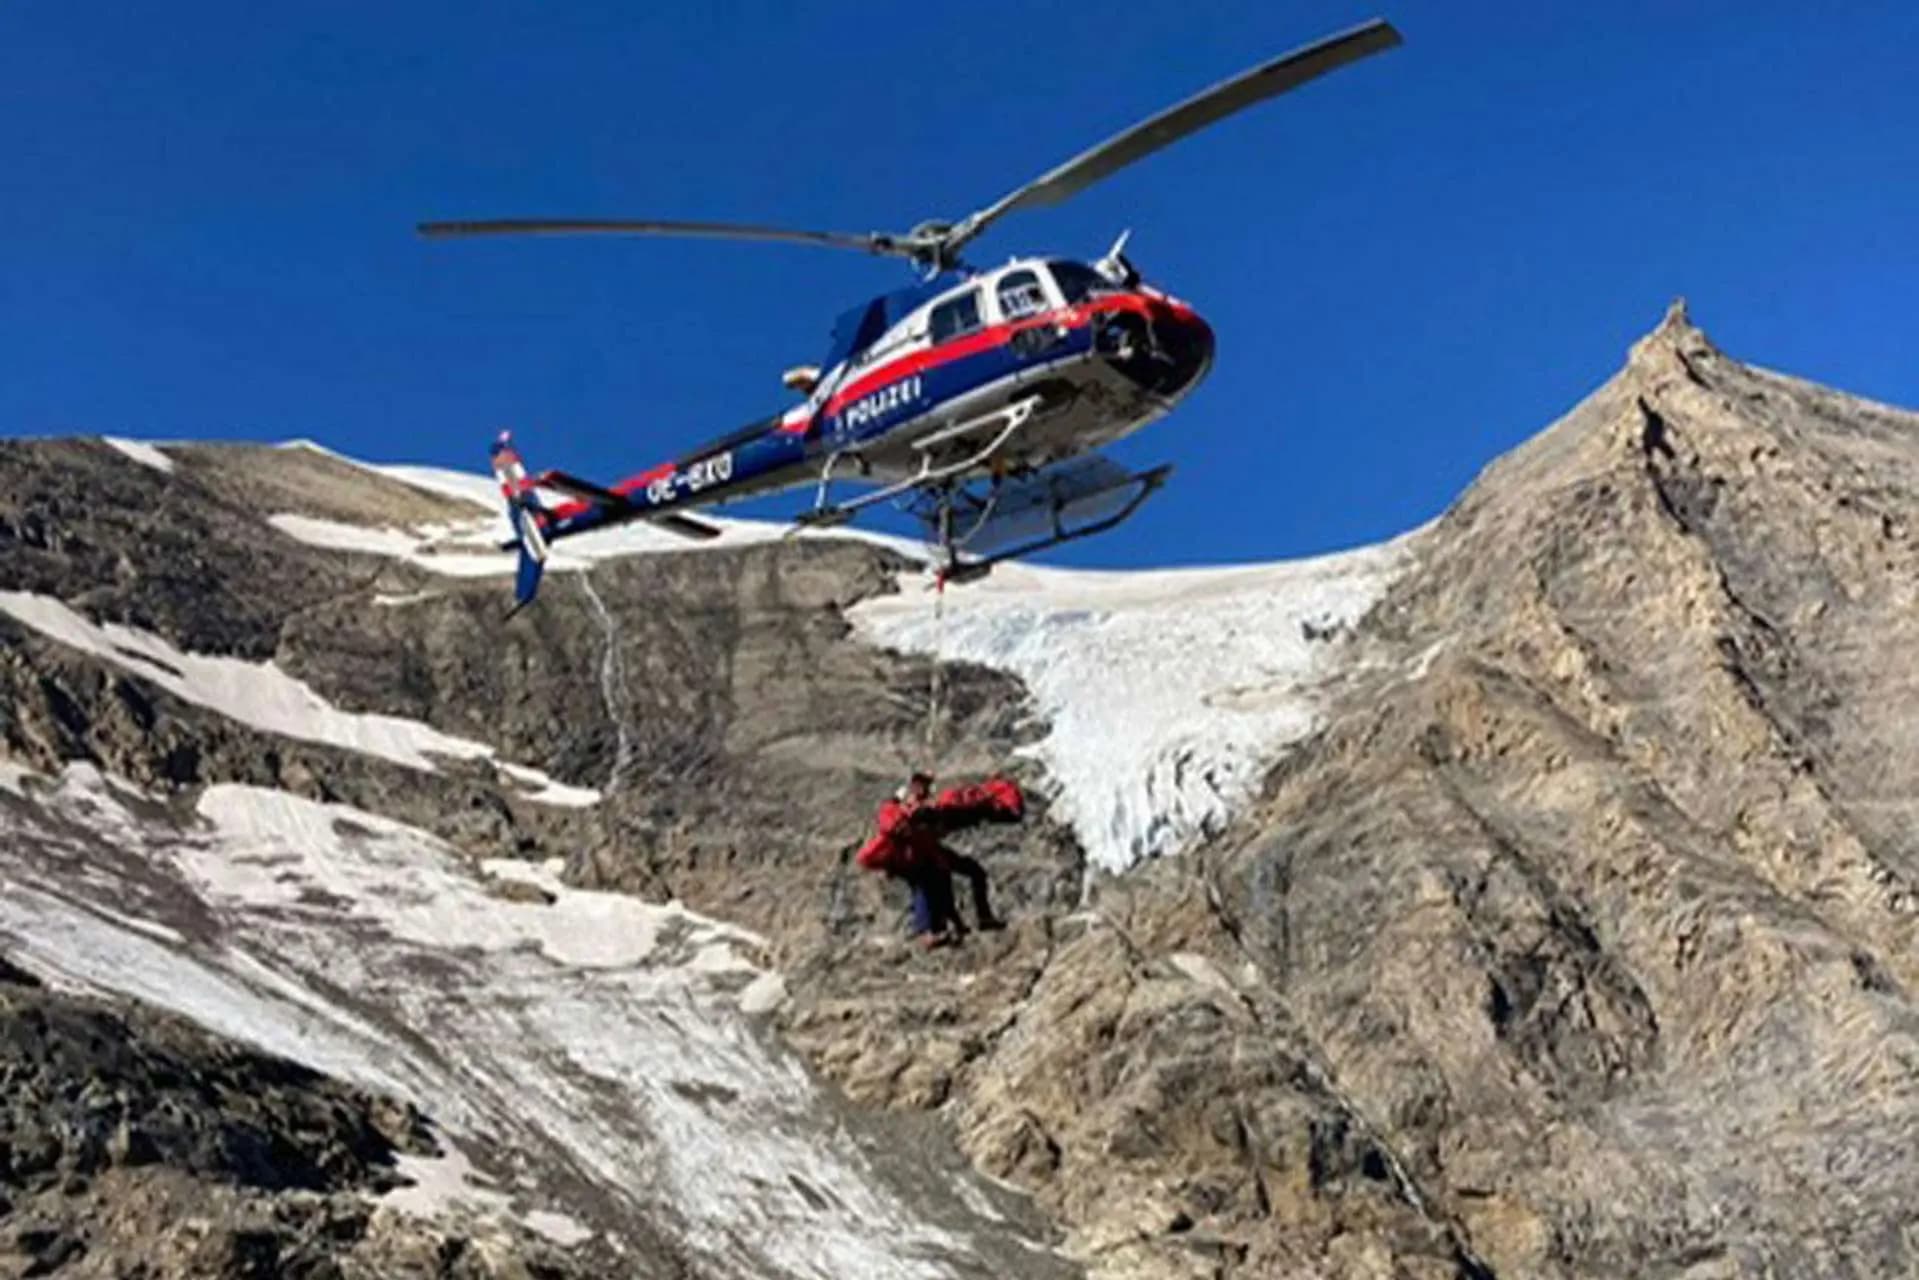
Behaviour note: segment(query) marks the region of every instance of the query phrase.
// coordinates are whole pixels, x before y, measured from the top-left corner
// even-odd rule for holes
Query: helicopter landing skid
[[[1172,470],[1171,464],[1165,464],[1133,474],[1097,492],[1079,494],[1067,501],[1056,502],[1050,509],[1051,531],[1045,535],[976,559],[961,560],[951,535],[950,496],[944,496],[941,515],[943,564],[936,569],[935,589],[947,583],[962,584],[984,578],[997,564],[1110,530],[1129,518],[1162,485]],[[1118,510],[1086,525],[1070,528],[1064,523],[1068,507],[1130,487],[1137,489]]]
[[[912,443],[921,453],[920,470],[908,479],[874,490],[842,503],[827,503],[826,498],[834,471],[842,455],[839,451],[829,456],[821,474],[815,508],[794,518],[794,527],[787,532],[787,538],[806,528],[832,527],[848,522],[858,511],[918,489],[942,484],[989,462],[1034,415],[1043,398],[1031,396],[979,417],[941,429]],[[950,462],[937,464],[929,450],[998,427],[983,446],[971,454]]]

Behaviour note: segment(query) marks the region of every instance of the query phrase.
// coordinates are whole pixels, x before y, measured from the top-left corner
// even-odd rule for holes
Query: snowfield
[[[55,598],[23,592],[0,592],[0,611],[48,637],[157,684],[182,699],[263,731],[366,753],[416,770],[434,771],[434,755],[453,759],[494,758],[493,747],[446,734],[415,720],[381,714],[349,712],[335,707],[306,685],[271,664],[182,652],[160,636],[120,624],[96,625]],[[599,793],[559,783],[536,769],[494,762],[511,781],[508,790],[535,800],[569,807],[597,803]]]
[[[1389,543],[1309,560],[1253,566],[1152,571],[1082,571],[1004,564],[982,582],[948,590],[939,614],[916,582],[906,581],[900,594],[864,601],[850,613],[859,634],[875,645],[1006,670],[1025,682],[1051,732],[1028,750],[1044,764],[1055,792],[1054,814],[1070,824],[1093,863],[1119,873],[1143,859],[1174,854],[1219,829],[1253,794],[1279,752],[1315,727],[1319,699],[1342,668],[1334,633],[1356,621],[1408,565],[1416,532]]]
[[[759,967],[754,936],[670,905],[565,888],[553,867],[499,861],[477,868],[432,836],[372,814],[242,785],[210,786],[185,820],[84,764],[53,780],[13,771],[0,795],[0,937],[14,960],[63,987],[138,997],[233,1037],[415,1103],[435,1120],[449,1149],[444,1159],[405,1162],[419,1183],[388,1198],[396,1209],[484,1224],[508,1215],[564,1244],[602,1234],[616,1249],[644,1245],[621,1234],[637,1221],[662,1228],[722,1277],[903,1280],[977,1276],[981,1238],[1013,1244],[991,1187],[959,1169],[939,1169],[837,1107],[795,1060],[755,1026],[752,1012],[778,1002],[778,980]],[[487,892],[490,879],[531,880],[552,902],[506,900]]]

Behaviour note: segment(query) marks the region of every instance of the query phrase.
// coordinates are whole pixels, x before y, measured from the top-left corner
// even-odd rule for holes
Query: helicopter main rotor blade
[[[1092,147],[957,224],[943,247],[952,251],[984,230],[988,224],[1017,209],[1054,205],[1120,169],[1238,111],[1288,91],[1350,63],[1401,44],[1402,36],[1388,21],[1376,19],[1288,53],[1216,85]]]
[[[893,253],[910,256],[909,249],[894,237],[879,233],[866,234],[788,229],[755,225],[694,221],[640,220],[544,219],[505,219],[427,222],[418,225],[419,234],[432,238],[534,234],[632,234],[716,238],[812,244],[878,253]]]

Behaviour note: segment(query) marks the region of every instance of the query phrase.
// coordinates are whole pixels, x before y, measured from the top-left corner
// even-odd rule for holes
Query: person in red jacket
[[[860,866],[905,880],[911,889],[915,935],[927,949],[958,940],[967,932],[954,902],[952,875],[957,872],[969,880],[978,928],[984,931],[1005,927],[990,909],[987,872],[979,862],[944,845],[944,834],[985,821],[1017,821],[1023,813],[1023,798],[1012,782],[1000,778],[975,787],[952,789],[935,798],[931,796],[932,774],[916,771],[895,796],[882,803],[876,816],[877,832],[857,854]]]

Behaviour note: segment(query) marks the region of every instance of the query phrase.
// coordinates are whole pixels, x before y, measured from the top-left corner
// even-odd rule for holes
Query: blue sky
[[[899,263],[787,246],[601,239],[423,243],[410,230],[422,218],[525,215],[711,217],[863,230],[963,214],[1133,120],[1261,59],[1377,13],[1401,27],[1406,45],[1238,116],[1048,210],[1009,217],[971,251],[983,263],[1034,250],[1097,255],[1123,226],[1147,275],[1201,308],[1219,332],[1219,365],[1183,410],[1121,446],[1126,461],[1176,463],[1174,482],[1125,528],[1054,557],[1078,565],[1184,564],[1298,556],[1381,538],[1431,518],[1493,457],[1532,434],[1608,375],[1675,294],[1729,353],[1896,403],[1919,406],[1919,6],[1901,3],[1304,3],[859,5],[554,3],[179,4],[92,8],[21,0],[0,13],[0,431],[272,440],[308,436],[356,456],[482,468],[489,434],[512,424],[533,462],[611,479],[784,404],[779,370],[817,357],[836,311],[907,278]]]

